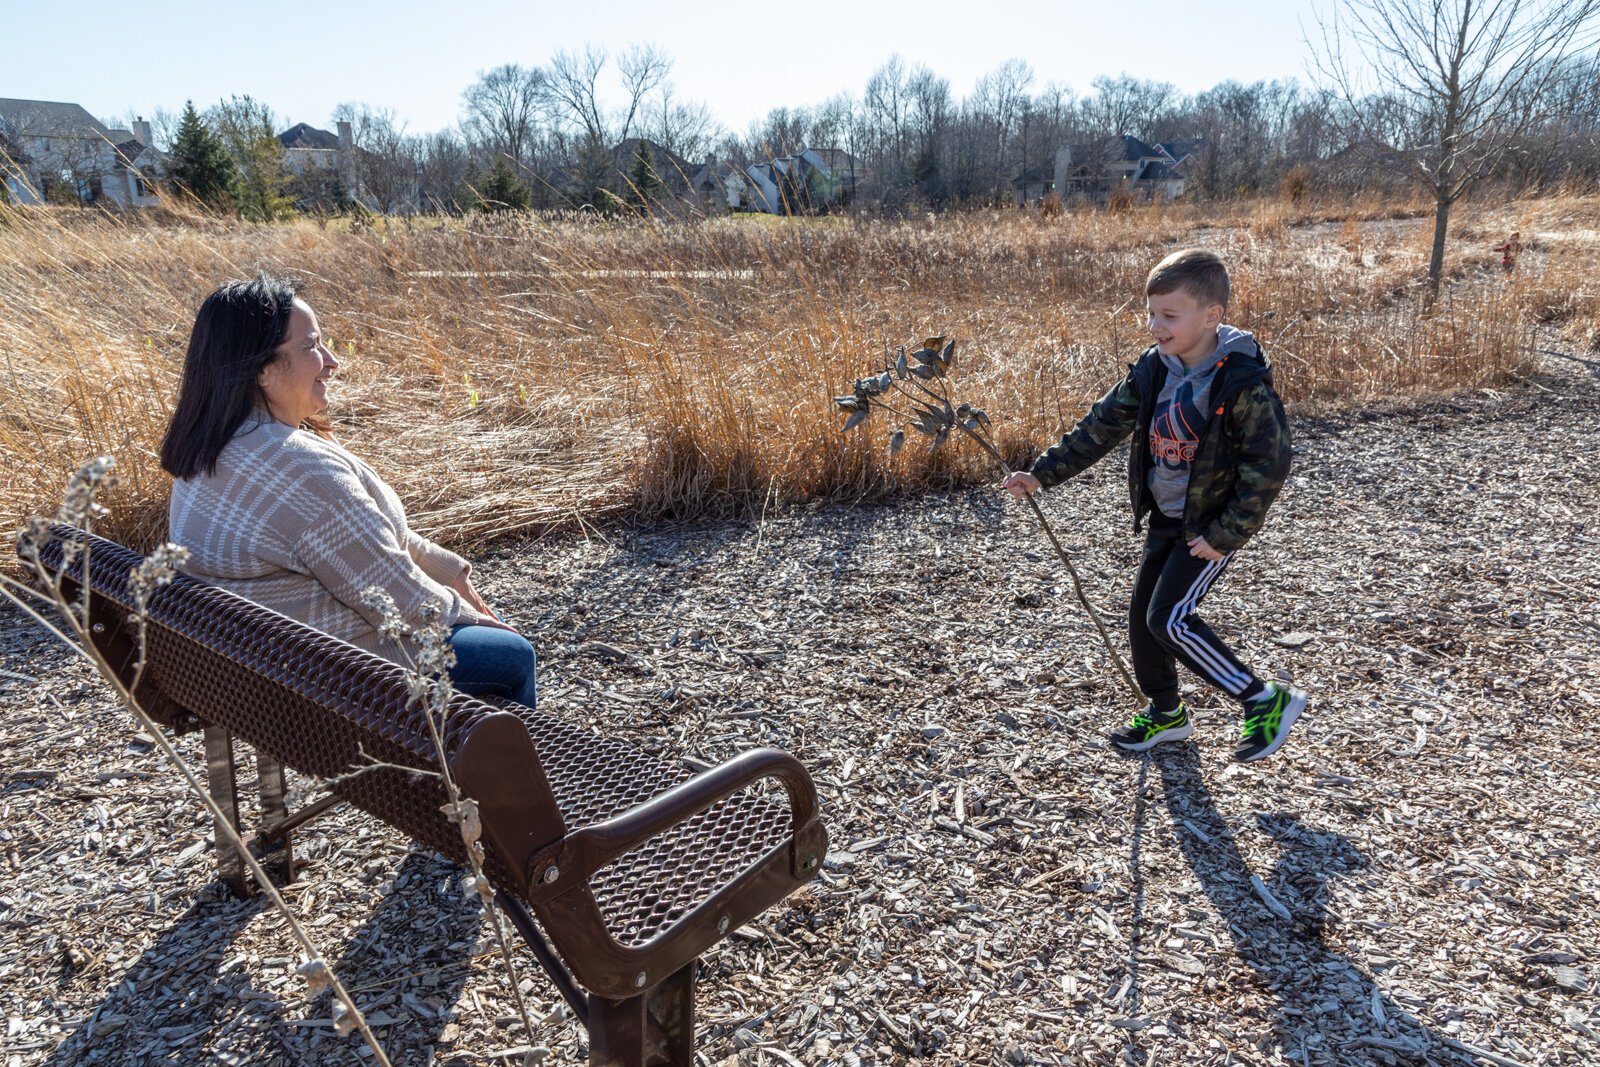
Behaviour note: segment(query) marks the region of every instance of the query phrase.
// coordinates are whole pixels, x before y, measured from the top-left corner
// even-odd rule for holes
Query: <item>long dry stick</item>
[[[891,386],[910,401],[936,413],[946,428],[958,428],[979,446],[1002,471],[1002,477],[1014,473],[998,449],[982,432],[982,424],[972,425],[977,419],[964,420],[954,417],[948,390],[943,387],[935,391],[914,378],[901,380],[891,369]],[[1098,613],[1088,598],[1080,575],[1033,495],[1026,494],[1025,499],[1070,576],[1075,595],[1094,625],[1105,647],[1108,656],[1122,678],[1135,704],[1144,703],[1144,696],[1124,663]],[[937,408],[903,388],[906,380],[939,403]],[[907,416],[886,404],[874,400],[873,402],[896,414]],[[939,376],[935,381],[942,383],[945,379]]]
[[[425,714],[443,773],[442,775],[450,800],[450,817],[459,825],[474,876],[474,886],[496,937],[516,1004],[530,1042],[534,1034],[534,1026],[520,987],[520,981],[502,919],[482,864],[482,847],[472,829],[477,823],[476,814],[469,815],[467,806],[474,802],[464,800],[446,760],[443,741],[434,716]]]
[[[1058,538],[1033,494],[1025,494],[1024,498],[1069,574],[1077,599],[1094,624],[1112,663],[1116,668],[1136,704],[1144,702],[1144,695],[1135,682],[1115,647],[1108,631],[1087,596],[1080,574]],[[962,424],[961,429],[973,440],[977,442],[1002,470],[1003,477],[1014,473],[996,448],[976,431]]]

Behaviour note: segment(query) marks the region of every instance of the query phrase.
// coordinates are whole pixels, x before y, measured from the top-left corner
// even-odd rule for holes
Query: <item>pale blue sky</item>
[[[634,43],[653,43],[672,56],[677,99],[705,102],[725,129],[740,132],[774,106],[813,105],[840,91],[859,97],[869,76],[894,52],[945,75],[958,99],[985,73],[1016,57],[1035,71],[1035,90],[1054,80],[1084,95],[1097,74],[1163,79],[1191,93],[1230,78],[1245,81],[1307,76],[1305,34],[1317,32],[1311,0],[1111,0],[924,0],[914,3],[847,2],[779,5],[622,0],[521,3],[505,0],[350,2],[346,0],[261,5],[155,0],[142,4],[80,0],[62,5],[31,0],[0,0],[0,96],[77,102],[101,118],[179,108],[190,97],[202,108],[229,94],[250,94],[273,108],[284,124],[302,121],[327,128],[333,107],[349,100],[393,109],[415,134],[445,128],[459,117],[461,94],[480,71],[508,62],[542,65],[557,51],[593,43],[617,52]],[[783,13],[762,23],[762,10]]]

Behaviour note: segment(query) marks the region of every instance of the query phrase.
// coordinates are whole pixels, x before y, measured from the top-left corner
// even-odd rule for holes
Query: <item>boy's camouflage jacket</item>
[[[1284,409],[1272,386],[1271,371],[1264,353],[1252,339],[1252,351],[1226,354],[1213,382],[1209,401],[1213,412],[1201,434],[1188,482],[1183,520],[1185,539],[1203,535],[1210,546],[1223,554],[1237,550],[1260,528],[1268,508],[1283,485],[1291,464],[1291,441]],[[1130,367],[1127,377],[1097,401],[1075,428],[1036,460],[1030,472],[1046,487],[1056,485],[1092,465],[1132,432],[1136,434],[1129,460],[1129,484],[1136,532],[1155,502],[1147,488],[1149,450],[1146,444],[1155,403],[1167,372],[1155,346],[1150,347]]]

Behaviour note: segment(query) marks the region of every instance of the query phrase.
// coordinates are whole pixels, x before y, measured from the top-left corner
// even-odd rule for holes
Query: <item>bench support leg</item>
[[[591,1067],[693,1067],[695,971],[697,962],[692,961],[647,993],[616,1002],[595,995],[589,998],[588,1030]]]
[[[232,738],[228,731],[218,726],[208,725],[203,728],[209,790],[213,799],[235,831],[240,827],[236,774]],[[229,839],[224,826],[219,823],[215,829],[216,850],[219,873],[234,895],[242,898],[250,896],[252,887],[242,860]]]
[[[261,823],[266,830],[284,823],[288,816],[284,767],[280,762],[258,750],[256,756],[259,786]],[[293,882],[296,875],[291,835],[287,833],[270,837],[264,832],[255,839],[262,852],[262,862],[280,865],[284,882]]]
[[[571,975],[539,930],[533,918],[521,902],[503,891],[496,894],[496,902],[511,919],[549,977],[578,1019],[587,1022],[589,1015],[589,1000],[575,983]]]
[[[661,1027],[666,1063],[690,1067],[694,1065],[695,1002],[697,960],[692,960],[654,989],[650,995],[650,1014]]]

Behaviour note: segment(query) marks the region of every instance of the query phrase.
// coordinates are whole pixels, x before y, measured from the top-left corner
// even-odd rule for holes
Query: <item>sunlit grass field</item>
[[[795,501],[849,501],[994,477],[981,456],[958,445],[931,455],[915,442],[891,459],[884,425],[842,435],[830,400],[897,346],[942,333],[958,340],[953,393],[988,410],[1003,451],[1020,463],[1070,425],[1143,346],[1143,276],[1159,258],[1186,244],[1214,248],[1229,260],[1235,285],[1229,320],[1258,334],[1274,361],[1277,387],[1294,410],[1494,383],[1529,372],[1541,336],[1586,349],[1600,329],[1594,258],[1600,199],[1576,196],[1458,207],[1444,299],[1427,315],[1418,296],[1431,232],[1428,205],[1364,197],[1306,205],[1271,199],[1233,206],[1143,205],[1117,214],[1090,207],[1047,218],[1012,210],[881,220],[736,218],[683,222],[481,217],[413,225],[390,219],[356,230],[341,222],[253,225],[168,211],[123,217],[82,211],[0,209],[0,374],[7,401],[0,415],[0,522],[52,509],[70,472],[91,455],[113,453],[123,477],[107,532],[144,548],[163,536],[167,485],[155,459],[196,307],[217,283],[263,270],[299,277],[343,363],[331,393],[336,434],[398,488],[416,527],[448,544],[478,544],[496,536],[628,519],[666,521],[744,514]],[[1517,274],[1504,277],[1490,248],[1518,227],[1528,248]]]

